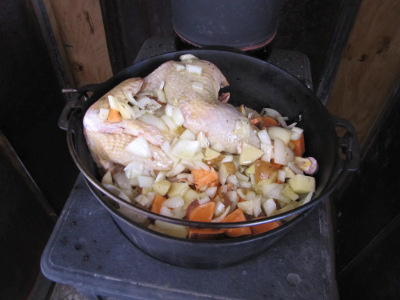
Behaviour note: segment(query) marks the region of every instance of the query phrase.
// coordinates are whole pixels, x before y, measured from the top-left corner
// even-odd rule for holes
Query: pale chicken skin
[[[123,82],[110,91],[90,107],[84,117],[84,129],[88,145],[95,160],[105,170],[111,169],[114,164],[126,166],[133,161],[143,162],[148,171],[166,171],[172,168],[173,162],[160,147],[165,142],[172,142],[177,133],[163,130],[134,118],[127,119],[123,118],[118,122],[110,122],[99,117],[100,108],[109,109],[110,105],[108,99],[108,94],[120,99],[126,98],[126,92],[133,96],[140,94],[152,94],[156,90],[162,88],[168,104],[179,108],[184,118],[183,126],[191,131],[196,135],[202,132],[207,138],[211,148],[235,154],[239,153],[244,142],[251,144],[258,147],[260,142],[255,132],[250,125],[249,120],[230,104],[225,103],[229,98],[229,94],[219,95],[220,88],[230,85],[218,68],[212,63],[192,57],[181,61],[169,61],[163,64],[143,79],[139,78],[132,78]],[[152,158],[137,156],[126,150],[127,146],[138,137],[142,137],[147,141],[152,153]]]

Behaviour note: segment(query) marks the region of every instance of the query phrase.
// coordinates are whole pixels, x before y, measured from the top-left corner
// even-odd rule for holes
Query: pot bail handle
[[[77,89],[69,88],[60,90],[64,94],[75,94],[71,97],[70,97],[63,109],[59,118],[58,124],[59,128],[66,131],[68,127],[70,116],[72,112],[82,108],[84,103],[89,99],[89,93],[94,91],[98,85],[96,84],[89,84]]]
[[[358,170],[360,163],[360,153],[358,141],[356,132],[352,124],[348,121],[342,118],[334,117],[334,124],[335,128],[339,127],[345,130],[344,134],[340,137],[339,146],[343,157],[343,172],[354,172]]]

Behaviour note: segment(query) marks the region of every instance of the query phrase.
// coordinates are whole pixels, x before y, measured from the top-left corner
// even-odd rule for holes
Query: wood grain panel
[[[335,115],[345,118],[352,122],[357,132],[361,144],[363,144],[399,80],[400,74],[400,1],[396,0],[364,0],[361,4],[356,20],[345,49],[343,53],[331,94],[327,104],[328,109]]]
[[[76,0],[49,0],[57,24],[59,35],[77,88],[90,83],[98,83],[103,81],[112,76],[112,72],[107,47],[99,0],[86,0],[82,1]]]

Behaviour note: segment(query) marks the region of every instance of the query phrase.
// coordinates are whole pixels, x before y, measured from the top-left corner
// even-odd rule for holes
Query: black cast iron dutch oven
[[[77,166],[83,174],[90,189],[112,217],[120,229],[133,244],[154,258],[174,265],[193,268],[219,268],[240,262],[260,254],[282,237],[333,191],[347,172],[358,169],[359,154],[356,135],[350,123],[332,116],[310,90],[294,77],[279,68],[264,61],[243,54],[226,51],[200,49],[166,54],[147,59],[129,67],[105,82],[95,86],[93,95],[86,101],[78,101],[68,107],[67,139],[70,152]],[[104,188],[100,182],[100,175],[87,146],[83,131],[83,115],[90,105],[119,83],[130,77],[144,77],[168,60],[179,60],[179,56],[188,53],[193,54],[201,59],[208,60],[215,64],[227,78],[230,86],[225,89],[231,93],[230,103],[236,106],[243,104],[258,111],[265,107],[274,108],[292,121],[297,121],[299,126],[305,130],[306,155],[316,158],[319,164],[319,170],[316,175],[317,189],[311,201],[303,206],[283,214],[261,219],[237,223],[206,223],[175,219],[153,213],[127,203]],[[283,219],[290,220],[274,230],[255,236],[222,240],[204,241],[175,238],[150,230],[122,214],[120,209],[129,210],[134,220],[155,219],[200,228],[222,228],[252,226]],[[337,127],[344,129],[345,134],[339,137],[336,132]]]

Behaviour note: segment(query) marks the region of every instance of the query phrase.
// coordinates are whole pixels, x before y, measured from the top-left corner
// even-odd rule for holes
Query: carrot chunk
[[[239,227],[237,228],[229,228],[225,229],[225,234],[228,236],[233,237],[237,237],[245,235],[249,235],[252,234],[250,227]],[[224,223],[233,222],[239,222],[246,221],[243,211],[239,208],[234,211],[225,217],[221,222],[226,222]]]
[[[253,235],[256,235],[264,233],[274,229],[280,226],[280,222],[278,221],[274,221],[263,224],[252,226],[251,229]],[[258,217],[257,219],[259,219]]]
[[[162,205],[167,199],[159,194],[156,194],[156,195],[151,206],[151,211],[155,213],[160,214],[160,212]]]
[[[121,121],[122,118],[121,115],[118,110],[111,108],[110,108],[107,120],[110,122],[117,122]]]
[[[295,156],[301,156],[304,154],[305,150],[304,133],[302,133],[300,137],[296,140],[292,140],[289,142],[293,145],[293,149]]]
[[[215,207],[215,202],[211,201],[209,201],[196,207],[192,209],[188,216],[189,221],[207,222],[211,222],[214,213]]]
[[[197,189],[199,189],[206,186],[210,187],[219,185],[219,181],[218,174],[215,172],[209,171],[202,169],[196,169],[191,171],[191,173],[193,177],[196,188]]]

